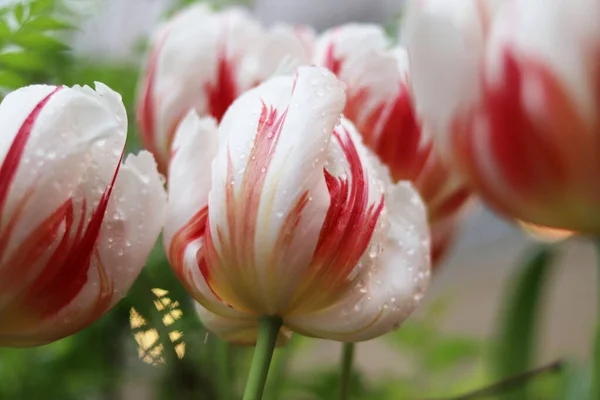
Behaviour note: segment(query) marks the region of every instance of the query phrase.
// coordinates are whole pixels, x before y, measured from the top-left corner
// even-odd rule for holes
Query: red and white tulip
[[[408,182],[392,183],[386,170],[363,144],[353,125],[341,117],[346,98],[343,84],[324,68],[300,67],[294,76],[278,76],[243,94],[230,107],[218,127],[214,120],[201,119],[192,111],[181,125],[175,139],[169,173],[169,200],[164,237],[165,248],[175,272],[195,299],[207,310],[225,319],[209,321],[209,326],[226,339],[244,343],[254,343],[256,330],[252,327],[260,316],[282,316],[284,329],[318,337],[351,342],[369,339],[390,331],[403,321],[417,305],[429,281],[429,239],[424,206],[417,193]],[[236,324],[248,334],[244,338],[234,334]]]
[[[594,0],[561,1],[557,0],[507,0],[501,4],[492,24],[475,13],[464,15],[464,25],[483,27],[476,38],[458,29],[452,32],[420,26],[422,31],[429,29],[429,39],[416,34],[412,38],[414,70],[423,86],[415,89],[417,98],[422,100],[423,110],[429,104],[426,112],[438,127],[448,153],[475,189],[496,209],[504,214],[532,224],[593,234],[600,232],[600,103],[600,26],[597,21],[600,10],[600,3]],[[480,43],[479,57],[467,57],[457,51],[449,51],[448,42],[461,43]],[[423,54],[438,54],[436,64],[428,63]]]
[[[283,64],[308,62],[312,50],[313,32],[307,28],[294,28],[279,24],[268,31],[242,9],[229,9],[216,13],[202,3],[190,7],[179,13],[156,31],[152,40],[145,73],[140,84],[140,94],[138,102],[138,121],[145,147],[153,153],[157,159],[161,170],[165,171],[169,160],[170,145],[178,125],[191,107],[201,116],[211,116],[220,120],[229,106],[241,93],[268,78]]]
[[[458,213],[469,197],[469,192],[462,182],[444,163],[434,148],[432,138],[423,127],[415,111],[413,96],[411,92],[406,50],[400,47],[392,48],[383,29],[377,25],[359,24],[350,24],[331,29],[323,34],[316,43],[315,63],[326,67],[336,74],[346,85],[348,98],[343,114],[354,123],[365,143],[389,169],[394,182],[407,180],[412,182],[427,205],[428,216],[432,231],[432,251],[434,264],[441,259],[455,236],[459,218]]]
[[[120,96],[102,84],[96,84],[96,91],[88,87],[60,87],[37,85],[23,88],[9,94],[0,105],[0,124],[3,128],[0,148],[0,346],[19,347],[45,344],[72,334],[92,323],[113,307],[129,288],[141,270],[161,230],[166,206],[166,196],[152,157],[147,151],[130,157],[121,165],[127,129],[127,117]]]

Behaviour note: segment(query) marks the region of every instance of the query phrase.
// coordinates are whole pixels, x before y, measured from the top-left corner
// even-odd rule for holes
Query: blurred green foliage
[[[58,15],[60,8],[60,0],[33,0],[24,2],[20,2],[0,8],[0,95],[10,90],[32,83],[53,83],[62,73],[62,68],[71,62],[69,48],[64,42],[65,35],[74,28],[66,19]]]

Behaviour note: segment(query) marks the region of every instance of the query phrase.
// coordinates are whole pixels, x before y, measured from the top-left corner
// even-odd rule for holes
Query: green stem
[[[266,388],[266,394],[269,399],[283,399],[282,393],[284,389],[289,368],[290,360],[298,344],[299,336],[296,335],[291,337],[289,342],[282,348],[275,351],[272,364],[274,368]]]
[[[217,353],[218,381],[220,400],[231,400],[231,385],[230,376],[231,372],[230,363],[231,360],[230,355],[230,344],[224,341],[219,340],[217,346]]]
[[[600,237],[595,242],[597,250],[597,261],[598,265],[597,274],[598,281],[597,292],[597,307],[596,328],[592,364],[593,362],[592,379],[592,394],[591,399],[600,399]]]
[[[261,317],[259,320],[259,327],[258,338],[252,361],[244,395],[242,400],[261,400],[263,393],[271,361],[275,347],[278,335],[282,322],[281,317]]]
[[[343,347],[341,365],[341,373],[339,391],[339,400],[347,400],[348,396],[348,389],[352,367],[354,355],[355,345],[354,343],[345,343]]]

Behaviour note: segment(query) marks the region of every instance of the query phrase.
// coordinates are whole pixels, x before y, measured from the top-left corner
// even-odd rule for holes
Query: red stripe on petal
[[[74,215],[74,208],[70,203],[65,216],[65,236],[63,240],[68,239],[68,245],[63,250],[60,246],[49,261],[45,269],[30,286],[29,290],[24,299],[27,306],[32,308],[45,317],[52,316],[73,300],[81,290],[88,280],[88,272],[92,258],[94,254],[111,193],[120,167],[120,160],[111,182],[101,197],[98,205],[93,212],[86,227],[85,222],[87,205],[84,197],[81,207],[80,220],[75,232],[72,232]],[[67,237],[72,233],[74,237]]]
[[[368,247],[378,220],[384,206],[383,194],[377,203],[369,203],[369,184],[359,155],[347,131],[337,131],[333,133],[343,151],[349,165],[348,176],[336,177],[324,169],[325,178],[330,195],[330,205],[325,218],[314,255],[308,272],[296,293],[287,312],[303,312],[329,305],[352,282],[349,277]]]
[[[205,255],[206,250],[203,248],[207,242],[211,245],[210,231],[208,228],[208,206],[201,209],[174,235],[169,247],[168,257],[174,271],[182,283],[190,293],[200,301],[203,296],[197,292],[197,288],[194,287],[194,279],[192,271],[185,266],[185,252],[187,247],[192,243],[198,241],[202,241],[201,246],[196,255],[196,259],[199,269],[211,291],[218,297],[215,291],[212,289],[210,271],[208,268]]]
[[[339,76],[340,72],[341,72],[341,68],[344,62],[344,59],[336,57],[335,52],[335,44],[331,43],[327,48],[325,54],[325,58],[323,61],[323,66],[331,71],[334,75]]]
[[[334,177],[325,169],[325,177],[330,194],[331,201],[319,239],[314,257],[315,265],[318,269],[328,266],[326,274],[330,275],[325,279],[334,286],[344,281],[365,251],[370,241],[375,226],[384,204],[383,195],[377,204],[369,204],[369,187],[365,180],[366,176],[358,153],[347,132],[342,133],[346,137],[342,137],[338,131],[334,131],[334,135],[341,145],[349,165],[349,177]]]
[[[221,120],[228,108],[238,96],[239,92],[235,79],[235,69],[233,63],[227,59],[225,49],[223,49],[218,56],[217,75],[215,81],[206,83],[205,88],[208,101],[209,114],[219,121]]]
[[[414,181],[424,166],[431,152],[431,145],[421,146],[422,138],[421,125],[416,116],[408,89],[405,85],[401,85],[400,89],[387,113],[381,116],[383,109],[376,110],[380,117],[375,120],[381,124],[381,131],[374,135],[376,126],[357,126],[359,132],[372,132],[376,143],[373,150],[377,153],[381,161],[390,168],[390,172],[394,181],[407,180]]]
[[[62,89],[60,86],[55,88],[52,92],[42,99],[33,109],[22,124],[14,138],[12,143],[4,159],[0,168],[0,209],[3,213],[10,186],[15,176],[27,143],[30,137],[33,128],[39,115],[52,96]],[[2,217],[0,214],[0,221]]]

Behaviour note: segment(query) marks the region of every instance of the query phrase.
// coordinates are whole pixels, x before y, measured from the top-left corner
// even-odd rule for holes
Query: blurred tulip
[[[155,155],[162,171],[166,171],[171,143],[178,124],[192,107],[201,116],[211,116],[220,120],[231,103],[244,91],[258,84],[276,72],[282,63],[305,63],[309,61],[312,50],[313,32],[307,28],[292,28],[280,24],[267,31],[242,9],[230,9],[220,12],[213,12],[204,4],[197,4],[182,11],[157,30],[152,40],[145,73],[141,82],[138,104],[138,121],[145,147]]]
[[[213,120],[202,120],[192,111],[181,124],[175,139],[169,173],[169,202],[164,237],[165,248],[175,272],[195,299],[210,312],[228,320],[220,322],[221,333],[237,322],[242,330],[262,316],[281,316],[285,329],[312,336],[350,342],[370,339],[396,328],[417,305],[429,281],[429,242],[424,204],[408,182],[392,183],[387,172],[364,146],[352,124],[340,117],[345,103],[343,84],[324,68],[300,67],[294,76],[278,76],[240,96],[228,110],[218,128]],[[253,343],[255,330],[248,328],[248,338],[237,337],[234,341]]]
[[[475,13],[463,16],[464,25],[485,27],[476,39],[454,25],[454,31],[444,31],[424,23],[425,17],[418,17],[421,33],[412,35],[411,58],[423,87],[415,89],[417,99],[421,99],[424,112],[439,129],[440,136],[449,155],[472,185],[494,208],[506,215],[528,223],[553,228],[595,234],[600,233],[600,113],[600,26],[595,19],[600,12],[600,4],[593,0],[562,1],[510,0],[501,5],[492,24]],[[466,57],[464,53],[450,51],[447,43],[480,43],[478,56]],[[438,56],[434,65],[426,60],[425,53]],[[421,37],[426,30],[430,35],[428,39]],[[446,24],[452,19],[448,13]]]
[[[443,258],[456,234],[459,220],[459,211],[469,198],[469,191],[440,158],[434,148],[431,136],[423,129],[414,109],[413,98],[410,88],[407,54],[403,48],[390,48],[390,43],[384,31],[378,25],[348,24],[325,32],[316,43],[315,63],[326,67],[336,74],[346,85],[348,98],[344,112],[345,116],[351,120],[362,135],[365,144],[378,155],[381,162],[389,168],[392,178],[395,182],[406,180],[413,182],[426,204],[432,232],[432,252],[434,265]]]
[[[29,86],[8,94],[0,106],[0,125],[4,128],[0,143],[1,161],[0,176],[0,346],[20,347],[45,344],[72,334],[92,323],[113,307],[129,288],[142,268],[159,234],[166,206],[166,197],[152,156],[146,152],[130,157],[121,165],[127,130],[127,117],[120,96],[102,84],[96,84],[96,92],[88,87]]]

